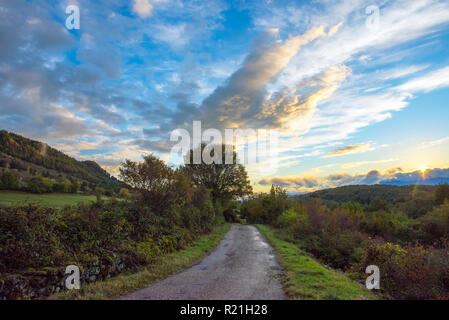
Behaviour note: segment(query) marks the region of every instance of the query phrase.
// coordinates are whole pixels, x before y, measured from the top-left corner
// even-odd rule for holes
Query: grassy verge
[[[61,193],[37,194],[28,193],[24,192],[8,191],[0,191],[0,205],[10,206],[24,204],[33,203],[48,207],[61,208],[68,205],[76,205],[79,203],[88,203],[96,201],[96,196],[94,195],[71,194]],[[102,197],[103,200],[107,200],[109,197]]]
[[[295,245],[277,238],[273,232],[268,226],[260,225],[255,225],[259,230],[268,240],[277,252],[281,261],[285,268],[285,275],[284,284],[286,293],[290,299],[303,299],[318,300],[323,299],[332,300],[336,299],[341,300],[370,299],[376,299],[375,295],[357,283],[338,273],[328,270],[316,261],[309,257]]]
[[[127,272],[110,279],[104,281],[100,281],[85,285],[82,285],[80,290],[64,291],[51,296],[47,299],[56,300],[63,300],[80,299],[84,300],[91,299],[112,299],[132,292],[141,288],[145,287],[158,280],[165,278],[170,275],[192,265],[215,247],[223,237],[229,229],[229,224],[224,224],[217,227],[210,233],[201,237],[196,241],[185,249],[160,257],[152,264],[133,273]]]

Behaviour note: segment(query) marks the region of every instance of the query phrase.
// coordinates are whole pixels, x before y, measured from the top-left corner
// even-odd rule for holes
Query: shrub
[[[298,213],[292,208],[286,210],[279,216],[278,217],[276,223],[278,227],[283,228],[290,228],[295,226],[298,222]]]
[[[380,272],[380,285],[383,292],[396,299],[431,299],[448,292],[448,269],[449,259],[446,246],[446,257],[442,256],[440,251],[432,247],[425,247],[416,243],[410,244],[404,248],[390,243],[377,243],[373,241],[366,247],[364,257],[361,263],[354,268],[357,272],[363,273],[367,265],[378,265]]]

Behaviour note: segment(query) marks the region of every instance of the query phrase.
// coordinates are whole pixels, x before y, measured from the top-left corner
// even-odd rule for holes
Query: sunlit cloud
[[[375,150],[374,149],[370,144],[360,143],[361,144],[350,145],[337,148],[331,151],[326,155],[323,157],[327,158],[339,156],[364,152],[371,150]]]
[[[348,185],[369,185],[378,184],[401,185],[424,184],[435,184],[449,181],[449,169],[427,169],[424,176],[421,170],[410,172],[404,172],[399,168],[394,168],[384,171],[383,173],[375,169],[365,173],[355,174],[350,174],[346,172],[334,173],[324,176],[315,176],[311,175],[276,177],[262,179],[258,183],[262,185],[278,185],[283,187],[288,191],[292,193],[316,191],[321,189],[332,188]]]

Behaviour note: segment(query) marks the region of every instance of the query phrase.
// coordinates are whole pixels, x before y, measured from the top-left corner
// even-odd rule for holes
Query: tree
[[[441,205],[444,203],[445,199],[449,199],[449,187],[448,183],[446,183],[438,185],[435,191],[435,202],[437,205]]]
[[[0,189],[11,190],[17,190],[19,187],[20,175],[19,173],[8,170],[7,170],[0,174]]]
[[[79,181],[73,181],[70,186],[70,192],[72,193],[76,193],[80,190],[81,184]]]
[[[62,192],[60,193],[68,192],[70,191],[71,183],[69,180],[63,178],[59,178],[53,185],[53,188],[52,188],[54,192]]]
[[[122,198],[128,198],[129,196],[129,190],[126,188],[121,188],[119,193]]]
[[[33,176],[35,177],[28,178],[27,181],[27,190],[33,193],[44,193],[51,192],[52,188],[52,182],[48,179],[41,176]]]
[[[204,162],[204,153],[206,145],[202,143],[201,149],[196,151],[201,153],[203,156],[200,164],[193,164],[195,150],[191,150],[186,156],[187,164],[181,167],[180,171],[191,179],[196,186],[203,186],[211,191],[212,200],[228,200],[235,199],[239,197],[243,197],[252,193],[252,189],[245,167],[237,162],[237,155],[234,149],[232,152],[232,163],[227,165],[225,161],[226,149],[225,144],[221,145],[221,159],[220,163],[213,163],[209,164]],[[210,152],[210,156],[214,158],[215,147]]]
[[[177,184],[179,180],[177,177],[178,173],[155,156],[151,154],[144,157],[144,161],[140,163],[133,162],[127,159],[122,165],[120,169],[120,178],[126,183],[139,192],[144,203],[146,204],[156,212],[173,203],[173,201],[180,199],[177,193]]]

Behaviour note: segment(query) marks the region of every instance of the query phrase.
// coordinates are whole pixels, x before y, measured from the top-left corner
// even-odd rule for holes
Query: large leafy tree
[[[122,180],[140,193],[144,202],[154,210],[158,210],[174,202],[179,199],[178,194],[179,174],[174,170],[166,165],[164,161],[151,154],[144,157],[144,161],[139,163],[127,160],[123,163],[120,169],[120,176]]]
[[[192,150],[185,156],[186,164],[179,169],[185,175],[189,177],[196,186],[203,186],[210,190],[213,200],[229,200],[243,197],[252,193],[252,188],[245,167],[237,161],[237,155],[234,149],[231,149],[232,155],[232,159],[231,163],[226,163],[226,145],[217,145],[211,148],[203,144],[196,150]],[[209,153],[210,157],[219,160],[212,163],[205,163],[204,158],[205,152]],[[200,163],[194,163],[194,152],[201,152],[202,157]],[[215,152],[220,151],[221,148],[221,155]]]

